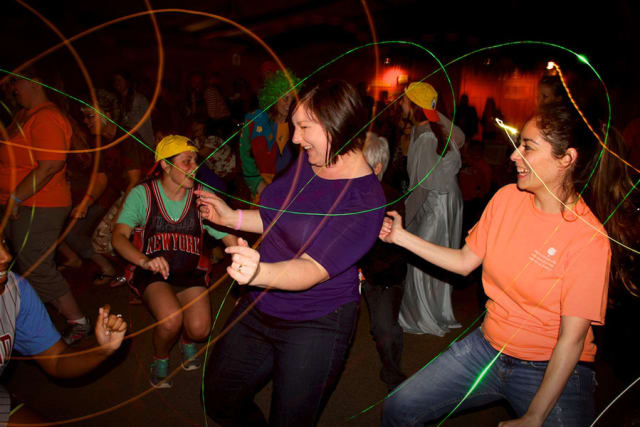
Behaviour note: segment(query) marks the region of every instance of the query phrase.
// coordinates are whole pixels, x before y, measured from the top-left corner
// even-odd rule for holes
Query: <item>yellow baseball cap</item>
[[[156,147],[155,156],[156,162],[166,159],[186,151],[198,152],[198,150],[191,142],[188,138],[180,135],[168,135],[161,140]]]
[[[405,91],[406,96],[414,103],[423,109],[427,119],[432,122],[439,122],[439,116],[436,110],[436,106],[438,95],[436,90],[430,84],[422,82],[412,82]]]

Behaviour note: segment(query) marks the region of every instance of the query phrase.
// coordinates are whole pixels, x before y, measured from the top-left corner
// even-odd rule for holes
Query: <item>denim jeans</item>
[[[486,340],[479,327],[463,340],[456,343],[428,366],[415,374],[397,388],[393,395],[386,400],[383,409],[383,426],[409,426],[420,425],[448,414],[461,401],[481,372],[498,353]],[[524,415],[541,382],[548,362],[534,362],[522,360],[501,354],[474,390],[456,411],[471,408],[506,398],[518,416]],[[593,394],[595,386],[595,374],[591,368],[578,364],[571,375],[561,396],[547,418],[543,426],[589,426],[593,418]]]
[[[324,402],[333,389],[344,366],[346,355],[354,333],[357,320],[359,303],[353,302],[340,307],[322,318],[297,322],[280,319],[266,315],[253,307],[215,346],[206,368],[205,379],[205,405],[208,415],[223,426],[246,426],[267,425],[265,418],[253,400],[255,394],[272,378],[273,382],[269,426],[311,426],[316,424]],[[245,297],[239,301],[227,323],[234,321],[248,307],[250,300]]]

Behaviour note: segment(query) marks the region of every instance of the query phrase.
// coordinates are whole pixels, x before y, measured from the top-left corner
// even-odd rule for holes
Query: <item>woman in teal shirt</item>
[[[160,175],[134,188],[127,197],[114,229],[112,243],[119,254],[134,266],[133,276],[129,282],[134,291],[141,297],[158,322],[153,334],[154,360],[151,365],[151,384],[157,388],[169,388],[172,384],[167,380],[169,352],[181,332],[180,346],[183,354],[182,368],[188,371],[200,368],[201,362],[195,357],[196,351],[194,341],[204,340],[208,335],[211,325],[210,303],[206,290],[206,273],[209,267],[208,258],[202,255],[204,231],[228,245],[235,244],[235,237],[203,225],[193,192],[195,186],[194,177],[197,166],[197,148],[184,136],[170,135],[161,140],[156,149],[156,162],[160,169]],[[133,242],[129,239],[135,230]]]

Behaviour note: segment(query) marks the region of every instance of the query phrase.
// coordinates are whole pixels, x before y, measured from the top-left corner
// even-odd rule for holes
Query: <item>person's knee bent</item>
[[[158,319],[158,323],[157,327],[159,332],[163,335],[172,336],[178,334],[182,327],[183,321],[183,316],[181,310],[176,313],[170,314],[166,318],[162,319]]]
[[[413,377],[406,381],[393,391],[391,395],[386,399],[383,405],[383,426],[400,426],[404,427],[408,426],[421,425],[430,420],[438,418],[438,413],[434,411],[434,407],[438,406],[440,399],[433,395],[429,396],[424,394],[418,386],[417,378]]]
[[[209,334],[211,325],[209,321],[198,318],[194,319],[190,319],[184,323],[185,332],[188,338],[195,341],[199,341],[203,340],[207,338]]]

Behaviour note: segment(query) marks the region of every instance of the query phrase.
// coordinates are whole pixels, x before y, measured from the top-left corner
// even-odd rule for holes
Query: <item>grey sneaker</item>
[[[180,339],[180,347],[182,354],[182,367],[185,371],[189,371],[198,369],[201,367],[201,363],[200,359],[196,357],[197,350],[195,344],[191,343],[185,344]]]
[[[156,359],[151,365],[151,372],[150,381],[151,385],[155,388],[172,388],[172,383],[166,379],[168,375],[168,358],[166,359]]]
[[[67,321],[67,326],[63,332],[62,337],[66,344],[70,346],[81,340],[89,335],[92,331],[92,327],[90,319],[86,316],[87,322],[83,324]]]

